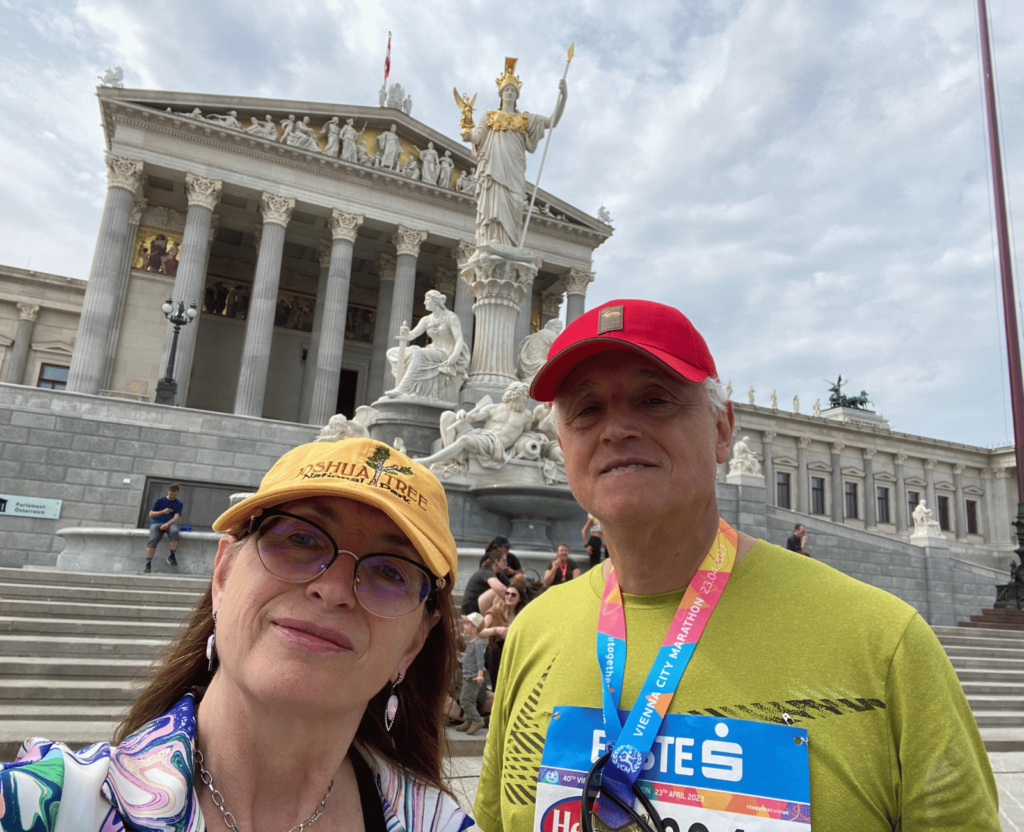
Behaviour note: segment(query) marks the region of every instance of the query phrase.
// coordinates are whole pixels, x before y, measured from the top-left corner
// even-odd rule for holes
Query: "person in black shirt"
[[[805,555],[809,555],[805,548],[806,538],[806,527],[802,524],[797,524],[794,528],[794,533],[787,539],[786,548],[792,551]]]

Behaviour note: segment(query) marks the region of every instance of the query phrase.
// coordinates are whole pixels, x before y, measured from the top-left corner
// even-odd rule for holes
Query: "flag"
[[[388,43],[384,65],[384,80],[386,84],[389,75],[391,62],[390,60],[391,50],[391,32],[389,31]]]

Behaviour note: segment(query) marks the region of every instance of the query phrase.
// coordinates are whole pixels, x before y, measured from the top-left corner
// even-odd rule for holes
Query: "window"
[[[890,509],[889,488],[883,487],[877,487],[877,522],[882,523],[890,523]]]
[[[790,473],[776,473],[777,497],[777,505],[782,508],[791,509]]]
[[[907,494],[908,518],[908,522],[912,527],[914,523],[913,516],[913,512],[917,506],[920,500],[919,492],[915,491],[908,491]]]
[[[944,531],[950,530],[949,500],[949,496],[937,496],[938,508],[938,513],[940,529]]]
[[[967,534],[978,534],[977,501],[971,500],[966,500]]]
[[[41,366],[37,387],[42,388],[58,390],[65,390],[68,378],[69,368],[55,365],[43,364]]]
[[[818,477],[811,477],[811,514],[825,515],[825,483],[824,478]]]
[[[845,518],[857,519],[858,515],[857,483],[844,483],[845,503]]]

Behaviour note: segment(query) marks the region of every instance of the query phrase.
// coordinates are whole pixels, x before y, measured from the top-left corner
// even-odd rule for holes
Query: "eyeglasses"
[[[354,593],[361,606],[371,614],[385,618],[396,618],[408,614],[424,603],[434,590],[445,587],[446,579],[436,577],[423,565],[402,556],[385,553],[373,553],[358,557],[352,552],[339,549],[330,534],[313,522],[302,517],[279,510],[272,510],[249,520],[260,562],[269,573],[284,582],[297,584],[308,583],[323,575],[341,553],[356,559],[353,577]]]

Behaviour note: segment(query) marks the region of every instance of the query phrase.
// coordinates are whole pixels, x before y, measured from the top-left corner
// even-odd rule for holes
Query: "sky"
[[[553,135],[541,187],[593,215],[602,204],[612,213],[615,234],[596,251],[588,306],[621,297],[642,297],[678,306],[702,332],[738,402],[752,385],[762,406],[776,390],[780,408],[808,411],[840,373],[898,431],[988,447],[1013,443],[975,3],[971,0],[676,0],[672,2],[590,0],[311,2],[204,0],[0,1],[0,115],[0,264],[86,279],[106,191],[103,136],[94,88],[104,69],[122,66],[125,87],[366,105],[376,105],[388,32],[393,32],[391,81],[404,85],[413,98],[412,116],[457,140],[459,113],[452,100],[452,86],[490,103],[506,54],[519,57],[520,110],[551,112],[570,43],[575,43],[565,116]],[[1014,199],[1024,208],[1024,2],[989,0],[1012,235],[1024,241],[1024,219],[1013,216]],[[529,159],[528,180],[538,171],[539,153]]]

